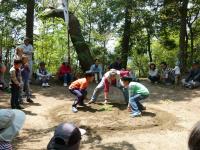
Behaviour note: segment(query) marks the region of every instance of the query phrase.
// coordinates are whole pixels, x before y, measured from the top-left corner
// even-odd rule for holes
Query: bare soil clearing
[[[73,122],[79,126],[87,130],[87,134],[83,136],[82,140],[81,149],[86,150],[148,150],[167,150],[171,149],[182,150],[187,150],[187,144],[188,136],[192,127],[200,118],[200,93],[199,89],[195,90],[190,90],[179,88],[168,87],[153,85],[144,80],[143,82],[149,89],[152,95],[143,103],[147,108],[142,117],[136,118],[131,118],[124,102],[122,94],[118,89],[111,88],[111,100],[109,106],[104,106],[102,102],[104,95],[100,95],[98,103],[90,105],[87,107],[80,107],[79,112],[75,114],[71,112],[71,105],[75,97],[68,92],[67,88],[56,85],[49,88],[42,88],[38,86],[32,86],[35,104],[25,104],[26,109],[24,110],[27,115],[26,121],[23,129],[14,142],[15,149],[20,150],[40,150],[45,149],[49,141],[53,134],[55,127],[62,122]],[[0,93],[0,108],[9,108],[9,95]],[[95,86],[93,84],[89,89],[88,99],[90,97]]]

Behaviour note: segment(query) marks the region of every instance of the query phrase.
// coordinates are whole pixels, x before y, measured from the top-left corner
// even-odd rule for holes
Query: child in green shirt
[[[142,116],[141,115],[141,111],[146,109],[145,108],[139,101],[145,99],[149,96],[149,92],[147,88],[142,84],[137,82],[132,82],[132,78],[128,77],[123,77],[122,80],[123,84],[125,88],[128,88],[129,94],[129,104],[131,108],[132,112],[131,116],[134,117]]]

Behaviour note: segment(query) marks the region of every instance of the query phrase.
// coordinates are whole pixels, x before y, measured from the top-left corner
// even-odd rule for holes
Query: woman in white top
[[[149,70],[148,74],[149,76],[148,75],[149,80],[153,83],[158,82],[160,80],[160,76],[158,72],[158,68],[157,70],[155,63],[151,62],[149,65]]]

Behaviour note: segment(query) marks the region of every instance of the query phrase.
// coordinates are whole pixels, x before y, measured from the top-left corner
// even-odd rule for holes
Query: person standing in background
[[[30,39],[26,37],[24,40],[24,44],[22,45],[23,49],[23,53],[28,56],[29,62],[30,73],[29,76],[29,80],[31,80],[33,71],[32,72],[33,64],[33,54],[34,50],[33,47],[30,42]]]
[[[91,64],[90,71],[92,71],[94,73],[95,77],[95,82],[98,83],[99,83],[100,80],[101,82],[103,71],[101,64],[100,64],[98,59],[95,59],[95,62],[92,66]]]

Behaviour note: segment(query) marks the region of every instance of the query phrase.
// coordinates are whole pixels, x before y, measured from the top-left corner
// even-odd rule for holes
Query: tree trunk
[[[79,21],[74,14],[70,13],[69,14],[69,32],[71,39],[72,42],[78,56],[78,59],[80,62],[81,67],[83,71],[89,70],[90,67],[93,63],[94,62],[91,54],[90,51],[89,47],[86,43],[82,34],[81,30],[81,26],[79,22]],[[63,10],[59,9],[56,9],[49,11],[47,15],[45,15],[45,18],[53,17],[57,17],[62,18],[64,19],[64,15]]]
[[[193,26],[188,24],[188,26],[190,30],[190,43],[191,47],[190,60],[191,65],[192,64],[194,57],[194,35],[192,27]]]
[[[183,72],[187,71],[185,70],[186,68],[187,62],[186,58],[187,58],[186,54],[187,56],[186,40],[187,30],[186,31],[187,17],[187,12],[188,0],[183,0],[182,5],[180,9],[180,30],[179,45],[179,55],[180,67]]]
[[[148,34],[148,38],[147,36],[148,40],[148,49],[147,49],[149,56],[149,61],[152,62],[153,62],[151,48],[151,37],[149,31]]]
[[[27,2],[27,6],[26,21],[26,37],[30,38],[31,40],[31,44],[33,44],[33,34],[34,20],[34,10],[35,0],[28,0]]]
[[[130,14],[131,8],[131,4],[127,2],[127,4],[125,10],[125,18],[124,29],[122,41],[122,48],[121,52],[122,62],[121,60],[122,64],[122,67],[125,68],[127,67],[128,53],[129,55],[130,45],[130,37],[131,21],[131,12]]]

